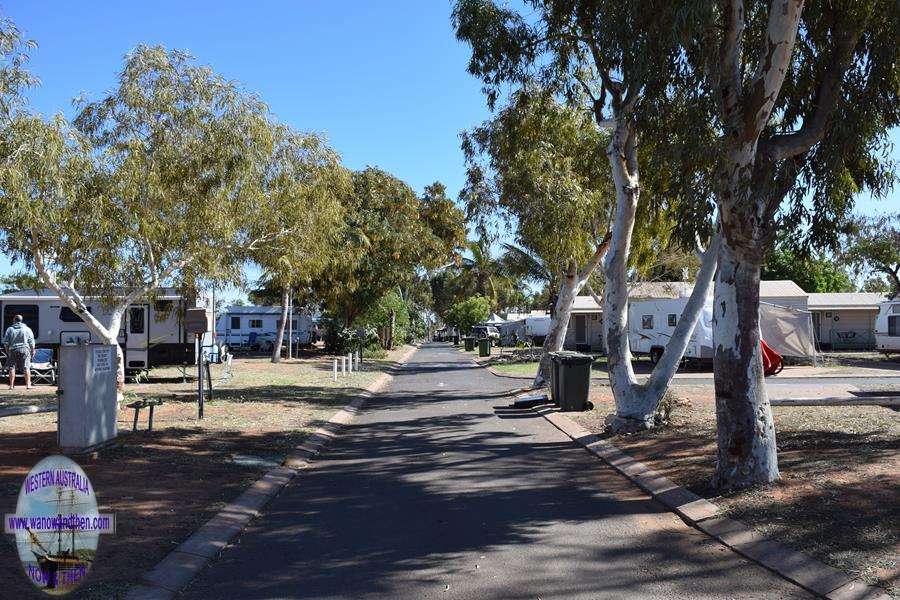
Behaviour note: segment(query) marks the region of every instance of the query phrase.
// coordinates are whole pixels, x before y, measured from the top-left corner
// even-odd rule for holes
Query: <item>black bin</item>
[[[465,351],[473,351],[475,346],[475,338],[471,336],[467,336],[463,338],[464,346]]]
[[[555,394],[554,403],[559,406],[561,411],[583,411],[592,408],[588,400],[590,385],[591,366],[594,359],[591,355],[568,351],[550,353],[554,365],[551,371],[551,395]]]

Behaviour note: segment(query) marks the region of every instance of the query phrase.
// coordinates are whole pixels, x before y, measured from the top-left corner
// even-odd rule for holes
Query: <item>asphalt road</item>
[[[494,376],[451,347],[435,344],[420,349],[382,395],[370,401],[363,412],[317,460],[276,498],[243,536],[191,585],[186,598],[445,599],[539,599],[809,598],[805,592],[735,554],[692,529],[536,415],[510,410],[507,390],[517,382]]]

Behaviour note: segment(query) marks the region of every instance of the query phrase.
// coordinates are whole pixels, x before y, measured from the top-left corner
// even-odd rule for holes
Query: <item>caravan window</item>
[[[642,315],[642,329],[653,329],[653,315]]]
[[[67,306],[61,307],[59,317],[60,321],[68,323],[78,323],[83,322],[82,318]],[[90,307],[86,307],[88,312],[92,312]]]
[[[262,323],[262,319],[250,319],[249,322],[249,328],[252,329],[262,329],[263,325]]]
[[[675,314],[668,314],[667,316],[668,322],[668,326],[673,327],[675,327],[677,323],[677,315]]]
[[[129,309],[129,319],[130,333],[135,334],[141,334],[145,332],[144,309],[143,307],[133,307]]]
[[[24,323],[31,329],[35,336],[40,336],[39,332],[38,305],[33,305],[8,304],[4,306],[3,321],[3,329],[4,331],[13,324],[14,317],[18,314],[22,315]]]
[[[232,316],[230,319],[231,324],[230,327],[232,329],[239,329],[241,328],[240,317],[238,316]]]
[[[900,337],[900,316],[890,316],[888,319],[888,336],[895,337]]]

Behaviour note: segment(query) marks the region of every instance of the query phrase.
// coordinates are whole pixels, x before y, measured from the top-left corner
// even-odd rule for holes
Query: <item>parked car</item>
[[[480,325],[478,326],[474,326],[471,331],[471,335],[477,339],[483,339],[487,338],[499,342],[500,337],[500,333],[497,327]]]

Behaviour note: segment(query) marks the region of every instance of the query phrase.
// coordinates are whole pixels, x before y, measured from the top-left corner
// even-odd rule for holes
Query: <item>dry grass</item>
[[[273,366],[266,358],[245,358],[234,361],[233,378],[215,388],[213,401],[206,404],[204,420],[198,420],[193,381],[184,382],[177,368],[155,371],[147,382],[127,387],[127,397],[163,398],[164,404],[156,410],[153,433],[146,431],[146,410],[141,413],[139,431],[131,433],[132,410],[124,409],[117,414],[120,434],[116,444],[92,456],[77,459],[93,482],[102,511],[117,513],[117,534],[101,539],[96,562],[85,585],[72,596],[76,598],[113,598],[121,596],[128,587],[216,512],[272,466],[279,464],[292,448],[392,364],[402,349],[381,360],[368,360],[363,371],[332,382],[330,359],[313,356]],[[22,478],[39,459],[56,452],[55,412],[0,419],[0,498],[5,512],[13,512]],[[5,583],[4,593],[17,598],[40,597],[21,573],[12,536],[0,544],[0,577]],[[216,367],[213,378],[222,381],[222,367]]]
[[[883,585],[894,595],[900,594],[898,555],[900,544],[897,509],[900,501],[900,416],[895,410],[882,407],[774,407],[782,479],[772,486],[720,496],[708,485],[715,466],[715,408],[711,390],[706,386],[677,386],[676,393],[684,400],[674,410],[672,427],[613,438],[614,444],[680,484],[718,503],[727,514],[792,547],[872,583]],[[604,418],[614,407],[608,387],[596,387],[591,396],[597,409],[573,417],[594,432],[604,432]]]

